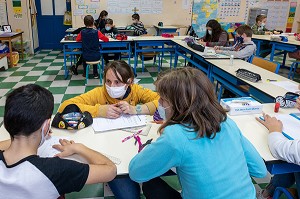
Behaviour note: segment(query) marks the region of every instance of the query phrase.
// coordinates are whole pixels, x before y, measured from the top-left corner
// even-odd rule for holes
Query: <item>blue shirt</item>
[[[207,199],[222,199],[226,198],[237,199],[252,199],[256,198],[256,192],[250,176],[261,178],[266,176],[267,172],[264,162],[254,147],[242,134],[234,122],[229,117],[227,120],[221,124],[221,130],[214,139],[204,138],[195,139],[197,135],[196,132],[192,131],[183,126],[178,124],[166,127],[162,135],[153,143],[146,148],[132,159],[129,166],[129,174],[131,179],[137,182],[144,182],[161,175],[168,171],[171,167],[176,167],[177,174],[182,188],[182,197],[186,199],[192,199],[196,198]]]

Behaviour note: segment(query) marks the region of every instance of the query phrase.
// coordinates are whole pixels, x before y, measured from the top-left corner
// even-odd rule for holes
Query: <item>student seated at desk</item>
[[[49,135],[50,129],[50,121],[54,106],[54,99],[52,94],[46,89],[38,85],[29,84],[18,88],[8,94],[5,105],[4,118],[4,126],[12,139],[0,142],[0,198],[46,198],[52,199],[68,193],[81,190],[85,184],[90,184],[111,181],[116,175],[116,166],[109,159],[97,152],[92,150],[81,144],[66,140],[60,140],[60,144],[52,146],[62,152],[57,154],[57,157],[49,158],[42,158],[36,155],[38,148],[42,145]],[[77,154],[87,160],[89,164],[85,164],[74,161],[60,158],[69,156],[74,154]]]
[[[87,29],[83,29],[78,35],[76,39],[76,41],[82,41],[82,48],[83,68],[84,69],[83,74],[84,78],[86,75],[86,69],[87,65],[86,62],[89,61],[96,61],[100,60],[99,43],[99,39],[100,39],[105,42],[108,42],[109,40],[107,37],[102,34],[99,30],[95,29],[94,28],[94,20],[92,16],[88,15],[84,17],[84,23]],[[94,78],[98,78],[99,76],[97,68],[97,64],[93,64],[93,74]]]
[[[93,117],[117,118],[124,114],[142,114],[153,115],[158,105],[159,94],[134,83],[134,74],[131,67],[124,61],[113,61],[106,66],[104,72],[104,82],[105,86],[96,88],[82,95],[69,99],[62,103],[58,111],[61,112],[68,104],[76,104],[83,112],[86,111],[90,112]],[[140,197],[140,191],[139,184],[132,181],[128,178],[118,178],[110,182],[109,185],[116,198],[135,199]]]
[[[113,20],[109,18],[107,20],[106,18],[105,24],[105,28],[104,28],[101,30],[102,34],[103,34],[108,37],[112,38],[116,38],[115,37],[118,33],[118,29],[114,27]],[[105,61],[105,65],[107,65],[109,62],[109,54],[105,53],[104,52],[103,57]],[[119,60],[120,58],[120,53],[114,53],[113,55],[114,60]]]
[[[156,141],[145,148],[131,160],[129,167],[129,175],[131,179],[137,182],[143,182],[143,192],[147,199],[151,199],[170,198],[174,199],[181,198],[201,198],[205,199],[220,198],[255,198],[255,188],[250,177],[253,176],[261,178],[266,176],[267,172],[264,162],[258,153],[252,145],[241,133],[237,126],[231,119],[227,117],[225,112],[218,102],[214,92],[213,85],[206,76],[200,70],[193,68],[188,67],[172,71],[164,76],[155,83],[156,89],[161,96],[158,109],[160,116],[166,120],[159,129],[160,136]],[[159,177],[175,166],[182,189],[181,194],[172,188]]]
[[[275,158],[295,164],[300,165],[300,140],[290,140],[285,137],[282,133],[282,129],[283,127],[282,122],[273,117],[268,116],[270,115],[264,114],[264,121],[258,118],[256,118],[259,122],[265,126],[269,130],[268,141],[269,147],[272,154]],[[274,175],[271,180],[269,184],[267,185],[265,190],[258,192],[258,199],[268,198],[272,197],[276,188],[279,187],[289,188],[296,183],[296,186],[298,194],[293,193],[291,194],[299,197],[300,199],[300,172],[296,173],[291,173]],[[300,98],[298,98],[296,107],[300,110]],[[291,188],[289,191],[293,191]]]
[[[254,53],[255,55],[256,47],[255,43],[251,40],[252,36],[252,32],[251,28],[247,25],[241,25],[236,29],[236,33],[237,41],[234,46],[230,47],[227,47],[215,46],[216,53],[219,53],[227,55],[232,55],[235,57],[233,58],[238,58],[246,60],[248,60]]]
[[[228,33],[224,30],[222,29],[220,24],[216,20],[212,19],[208,21],[206,25],[206,33],[198,42],[198,43],[203,45],[204,46],[212,47],[217,46],[225,46],[228,44],[229,38]]]
[[[106,10],[102,10],[99,15],[98,19],[95,20],[95,25],[98,30],[103,30],[101,29],[105,28],[105,22],[108,16],[108,12]]]
[[[136,13],[132,15],[132,19],[133,23],[131,25],[132,29],[133,27],[134,32],[134,36],[141,36],[139,35],[147,34],[147,32],[143,24],[140,20],[140,18],[139,14]]]

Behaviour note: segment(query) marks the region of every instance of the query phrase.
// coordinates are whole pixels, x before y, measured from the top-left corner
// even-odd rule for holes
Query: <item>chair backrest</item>
[[[262,68],[271,72],[273,72],[277,74],[278,74],[280,66],[280,64],[278,63],[273,62],[260,57],[255,56],[253,55],[250,59],[250,63],[251,63]]]

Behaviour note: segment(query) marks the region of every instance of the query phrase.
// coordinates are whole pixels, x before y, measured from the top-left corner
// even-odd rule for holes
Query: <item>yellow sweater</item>
[[[76,104],[80,108],[82,112],[87,111],[94,117],[106,117],[107,108],[108,107],[104,105],[115,104],[121,101],[125,101],[134,106],[138,104],[144,104],[149,108],[150,114],[154,114],[158,105],[159,95],[155,92],[149,89],[143,87],[137,84],[133,84],[129,86],[131,87],[131,91],[125,99],[121,100],[115,99],[110,97],[107,92],[105,86],[98,87],[88,92],[76,97],[67,100],[63,102],[59,108],[58,112],[62,112],[65,107],[70,104]]]

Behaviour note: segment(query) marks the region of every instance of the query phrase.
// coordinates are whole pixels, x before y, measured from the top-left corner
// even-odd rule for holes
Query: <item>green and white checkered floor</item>
[[[49,50],[43,50],[38,52],[33,56],[25,60],[21,60],[16,67],[10,68],[8,70],[0,72],[0,124],[3,120],[4,108],[6,96],[11,90],[23,85],[31,83],[36,83],[46,88],[52,92],[54,96],[55,107],[54,112],[55,114],[61,102],[65,100],[90,90],[99,85],[99,79],[94,79],[90,75],[89,85],[85,86],[85,82],[84,77],[81,76],[82,72],[82,67],[79,68],[79,76],[70,75],[67,80],[64,79],[63,60],[63,55],[61,51]],[[107,184],[97,184],[95,185],[91,185],[85,186],[81,192],[77,193],[68,194],[66,198],[114,198]],[[141,72],[141,68],[138,68],[137,78],[142,79],[138,82],[143,86],[151,89],[155,89],[153,83],[157,76],[157,66],[153,66],[153,61],[145,61],[146,67],[144,73]],[[259,189],[264,188],[270,179],[270,175],[263,179],[253,179],[256,188]],[[170,177],[165,177],[166,181],[179,190],[180,188],[178,180],[176,176],[172,176]],[[165,58],[163,61],[163,70],[169,68],[169,62]],[[286,69],[281,69],[280,74],[287,76],[288,70]],[[179,64],[183,65],[185,60],[179,59]],[[296,75],[295,80],[300,82],[300,76]],[[283,59],[279,57],[276,57],[276,62]],[[291,62],[287,61],[286,65],[290,66]],[[131,62],[133,64],[133,58]]]

